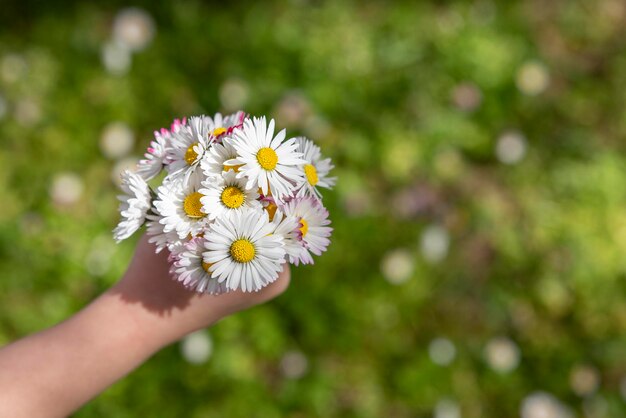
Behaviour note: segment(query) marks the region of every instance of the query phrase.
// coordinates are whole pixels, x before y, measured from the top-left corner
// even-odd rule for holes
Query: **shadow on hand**
[[[166,248],[160,254],[155,254],[155,247],[146,241],[148,237],[144,235],[138,244],[129,268],[123,278],[111,289],[112,293],[120,296],[121,300],[128,303],[139,303],[148,310],[162,316],[170,316],[174,310],[183,310],[190,305],[191,298],[199,296],[194,291],[186,288],[171,278],[169,274],[170,264],[168,260],[169,252]]]
[[[284,264],[278,279],[258,292],[250,292],[246,293],[239,290],[219,295],[200,294],[191,289],[187,288],[172,278],[169,273],[170,266],[168,250],[163,250],[160,254],[155,254],[155,247],[147,241],[147,237],[143,236],[139,243],[129,267],[123,278],[111,289],[111,293],[120,297],[122,301],[133,304],[139,303],[147,310],[162,316],[170,316],[176,311],[182,311],[189,308],[194,309],[198,307],[206,308],[210,306],[212,310],[218,313],[220,317],[264,302],[277,296],[286,290],[290,282],[290,270],[288,265]],[[204,299],[203,303],[194,303],[195,307],[189,306],[198,299]]]

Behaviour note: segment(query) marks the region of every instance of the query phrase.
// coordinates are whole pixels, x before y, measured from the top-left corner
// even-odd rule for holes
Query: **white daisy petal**
[[[118,243],[123,240],[129,237],[142,226],[146,219],[147,214],[151,206],[152,199],[149,187],[143,178],[139,175],[126,170],[122,173],[121,188],[125,194],[117,196],[120,201],[119,211],[123,218],[113,232],[114,238]]]
[[[211,220],[222,216],[231,211],[240,211],[248,209],[259,209],[261,205],[258,200],[259,196],[256,189],[247,189],[245,179],[237,178],[235,170],[230,170],[222,173],[217,177],[210,177],[201,183],[203,187],[198,191],[203,195],[201,202],[203,206],[203,210]]]
[[[214,258],[210,256],[207,259],[205,255],[205,259],[214,264],[212,269],[215,276],[216,275],[222,277],[223,273],[229,270],[232,263],[232,260],[226,256],[223,258],[216,257]]]
[[[220,280],[225,280],[226,285],[230,290],[240,289],[245,292],[257,291],[266,285],[276,280],[285,256],[285,251],[282,245],[283,236],[274,236],[270,239],[266,234],[259,236],[259,232],[273,231],[275,224],[270,224],[267,213],[263,210],[247,208],[240,211],[229,211],[218,217],[209,227],[204,237],[206,241],[205,246],[204,259],[208,261],[220,260],[213,265],[213,273],[219,276]],[[224,246],[224,230],[230,231],[226,258],[221,259],[224,253],[218,253],[216,248]],[[266,241],[279,243],[278,247],[272,248],[267,245]]]
[[[212,265],[203,261],[204,242],[204,238],[194,238],[172,252],[171,257],[173,261],[171,267],[170,272],[176,280],[180,281],[187,287],[197,291],[212,294],[220,294],[228,291],[227,287],[222,283],[219,282],[215,273],[211,271]]]
[[[312,264],[313,260],[310,253],[318,255],[325,251],[330,242],[327,238],[331,234],[332,228],[325,226],[331,223],[328,217],[328,211],[321,205],[320,201],[312,197],[293,199],[284,206],[285,215],[288,220],[289,225],[293,226],[293,219],[297,219],[298,225],[295,230],[290,231],[286,231],[286,228],[276,228],[285,235],[286,248],[285,249],[288,260],[296,265],[300,263],[307,264]]]
[[[228,162],[241,164],[238,176],[248,178],[247,186],[260,188],[264,195],[272,194],[278,201],[282,201],[297,190],[295,185],[303,182],[303,174],[296,170],[285,171],[286,167],[297,165],[302,153],[290,148],[289,140],[285,143],[285,131],[281,130],[276,136],[273,135],[275,122],[272,118],[267,126],[266,118],[245,119],[242,129],[236,133],[232,145],[237,153],[237,158]]]
[[[175,230],[165,231],[164,229],[164,225],[159,222],[162,217],[149,213],[148,212],[146,219],[148,220],[147,225],[146,232],[149,237],[148,242],[154,244],[156,247],[156,253],[160,252],[165,248],[167,248],[171,251],[182,244]]]
[[[180,178],[165,182],[157,189],[157,198],[154,202],[154,209],[161,218],[159,222],[164,225],[163,230],[165,232],[176,231],[181,240],[186,239],[189,235],[194,236],[200,234],[209,222],[207,215],[202,209],[199,177],[192,176],[187,184]]]
[[[304,163],[299,166],[302,176],[300,181],[297,186],[297,197],[315,197],[321,200],[321,195],[317,187],[322,187],[329,188],[333,187],[336,179],[328,177],[329,171],[334,167],[329,158],[322,160],[320,148],[307,138],[303,137],[295,138],[298,147],[297,151],[303,154]]]

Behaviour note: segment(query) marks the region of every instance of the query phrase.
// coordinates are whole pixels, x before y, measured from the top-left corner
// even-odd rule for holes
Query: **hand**
[[[148,328],[160,333],[164,343],[175,341],[188,333],[211,325],[226,316],[272,299],[285,291],[290,283],[290,271],[287,263],[277,280],[260,291],[245,293],[240,290],[217,296],[201,294],[186,288],[171,277],[169,273],[169,252],[165,250],[158,254],[155,253],[155,248],[144,235],[139,242],[129,268],[120,282],[106,293],[118,296],[123,301],[130,304],[139,304],[144,312],[137,311],[142,315],[140,320],[146,320],[153,326]]]

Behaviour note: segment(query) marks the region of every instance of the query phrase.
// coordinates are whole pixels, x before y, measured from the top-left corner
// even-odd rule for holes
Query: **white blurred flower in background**
[[[112,168],[111,171],[111,179],[114,184],[119,185],[121,182],[121,174],[126,170],[130,171],[135,172],[137,167],[138,159],[134,157],[130,157],[119,160],[116,163]]]
[[[459,406],[457,402],[451,399],[447,398],[441,398],[437,403],[434,409],[433,418],[461,418],[461,411]]]
[[[538,391],[530,394],[523,400],[520,410],[521,418],[573,418],[574,416],[570,409],[555,397],[547,392]]]
[[[146,48],[152,40],[155,34],[155,24],[152,16],[142,9],[133,7],[120,10],[114,20],[112,33],[114,42],[125,47],[130,51],[135,52],[140,51]]]
[[[456,355],[456,347],[449,339],[440,337],[431,341],[428,348],[429,355],[431,359],[435,364],[443,366],[447,366],[455,359]]]
[[[38,102],[32,98],[25,97],[18,100],[15,107],[15,120],[23,126],[25,127],[29,127],[41,121],[42,117],[42,113],[41,108]]]
[[[580,396],[587,396],[594,393],[597,389],[600,383],[600,376],[598,370],[593,366],[584,364],[573,367],[570,373],[570,386],[575,393]]]
[[[21,55],[14,53],[8,53],[2,57],[0,64],[0,76],[2,80],[9,84],[12,84],[25,77],[28,71],[28,65],[25,59]]]
[[[511,339],[504,337],[497,337],[490,340],[484,348],[484,357],[489,366],[494,370],[501,373],[507,373],[515,369],[519,365],[520,359],[520,351],[517,345]]]
[[[83,193],[84,187],[81,177],[74,173],[66,172],[63,173],[59,173],[54,176],[52,182],[49,192],[53,202],[59,206],[68,206],[77,202],[81,197]]]
[[[135,140],[133,132],[127,124],[123,122],[112,122],[107,125],[102,132],[100,140],[100,148],[105,157],[112,159],[119,159],[129,154],[134,146]]]
[[[408,249],[403,248],[390,251],[386,253],[381,262],[381,271],[387,281],[392,284],[398,285],[403,283],[410,279],[413,274],[415,266],[415,262],[413,254]]]
[[[426,227],[420,238],[420,247],[423,257],[429,262],[434,264],[443,260],[446,256],[448,252],[450,239],[447,230],[443,227],[439,225],[431,225]]]
[[[85,259],[85,267],[88,273],[94,276],[100,276],[105,274],[108,270],[110,266],[112,258],[116,249],[115,244],[111,241],[109,233],[105,234],[99,235],[92,241],[90,249]]]
[[[101,51],[101,61],[107,71],[114,75],[125,75],[130,69],[132,61],[132,56],[130,50],[118,43],[109,41],[104,44]]]
[[[104,43],[101,52],[101,60],[107,71],[114,75],[124,75],[129,71],[132,63],[132,54],[140,51],[146,48],[150,43],[154,37],[156,30],[156,26],[154,20],[145,10],[134,7],[121,9],[115,16],[112,27],[112,35],[110,40]]]
[[[302,352],[293,350],[294,351],[289,351],[284,354],[280,362],[280,368],[281,372],[286,378],[293,379],[298,379],[304,376],[308,370],[308,361],[306,357]]]
[[[213,349],[213,345],[212,340],[206,330],[199,330],[201,331],[194,332],[188,335],[181,341],[180,346],[181,354],[186,361],[192,364],[201,364],[206,362],[211,356]]]
[[[496,156],[500,162],[511,165],[520,162],[524,157],[526,153],[527,143],[525,136],[521,132],[515,131],[506,131],[498,138],[496,146]]]
[[[249,87],[244,81],[238,78],[230,78],[225,81],[220,88],[219,93],[220,102],[225,111],[229,112],[238,110],[244,108],[249,98]]]
[[[530,61],[523,64],[518,71],[516,77],[516,84],[518,88],[522,93],[532,96],[537,95],[545,91],[549,85],[550,79],[547,67],[543,63],[536,61]]]

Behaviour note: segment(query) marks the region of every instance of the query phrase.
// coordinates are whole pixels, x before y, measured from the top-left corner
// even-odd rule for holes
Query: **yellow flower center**
[[[232,166],[228,165],[223,165],[223,171],[228,171],[232,169],[233,170],[236,172],[239,172],[239,168],[243,166],[244,165],[236,165]]]
[[[302,237],[306,236],[306,235],[308,231],[308,222],[303,218],[301,218],[300,223],[301,223],[301,227],[298,229],[301,231],[302,235]]]
[[[253,260],[255,256],[255,249],[252,243],[246,239],[240,239],[231,243],[230,252],[232,258],[236,261],[240,263],[245,263],[249,262]]]
[[[267,210],[269,216],[269,220],[272,221],[274,217],[277,210],[277,206],[274,202],[270,202],[265,208],[265,210]]]
[[[184,158],[188,165],[192,165],[196,160],[198,156],[198,154],[194,149],[195,145],[196,146],[200,144],[196,142],[197,143],[194,143],[188,147],[185,153],[185,157]]]
[[[259,163],[262,168],[268,171],[274,170],[276,166],[278,161],[278,157],[276,153],[272,148],[268,147],[263,147],[258,151],[256,156]]]
[[[227,132],[227,129],[223,127],[218,127],[213,130],[211,134],[212,134],[213,137],[217,138],[223,134]]]
[[[194,192],[185,197],[183,204],[183,208],[188,217],[193,218],[201,218],[207,215],[202,211],[202,204],[200,200],[203,196],[200,192]]]
[[[201,266],[202,264],[202,268],[208,273],[211,274],[211,271],[210,273],[209,268],[214,264],[212,263],[207,263],[203,261],[202,260]]]
[[[306,164],[304,167],[304,171],[307,179],[309,183],[311,186],[315,186],[318,182],[319,181],[316,168],[311,164]]]
[[[235,186],[228,186],[222,191],[221,196],[221,200],[223,204],[229,208],[234,209],[239,208],[245,201],[245,195],[242,190]]]

